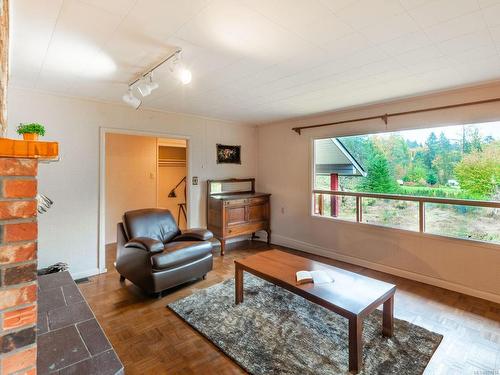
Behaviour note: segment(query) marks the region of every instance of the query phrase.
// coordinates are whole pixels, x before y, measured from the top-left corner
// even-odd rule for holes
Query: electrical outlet
[[[198,185],[198,177],[194,176],[193,178],[192,176],[192,185]]]
[[[283,207],[281,207],[281,214],[283,214],[284,216],[285,212],[285,208]]]

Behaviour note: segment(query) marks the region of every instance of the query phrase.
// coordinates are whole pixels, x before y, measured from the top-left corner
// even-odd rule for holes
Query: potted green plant
[[[33,141],[34,141],[38,140],[38,136],[44,136],[45,134],[45,130],[44,126],[38,123],[31,123],[23,124],[21,123],[17,128],[17,133],[21,135],[22,135],[24,140]]]

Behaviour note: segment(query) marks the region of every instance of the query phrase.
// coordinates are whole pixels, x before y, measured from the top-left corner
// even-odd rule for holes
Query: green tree
[[[489,144],[493,143],[495,140],[493,136],[489,135],[484,138],[484,143]]]
[[[426,141],[426,148],[424,152],[424,162],[426,166],[429,170],[433,168],[432,164],[435,158],[439,151],[439,142],[437,137],[434,132],[431,132]]]
[[[404,181],[408,182],[412,182],[421,184],[425,183],[427,175],[427,171],[424,165],[421,161],[417,161],[412,163],[409,169],[407,174],[404,178]]]
[[[389,165],[391,166],[391,170],[394,171],[394,177],[397,179],[403,179],[407,173],[410,165],[411,157],[410,151],[408,146],[406,142],[402,136],[397,134],[391,136],[383,143],[384,147],[384,152],[388,159]]]
[[[367,164],[367,175],[357,187],[358,190],[367,192],[386,193],[391,193],[397,191],[398,187],[391,173],[389,164],[387,159],[381,151],[377,149],[375,149],[374,153]]]
[[[414,165],[418,165],[422,166],[426,171],[427,169],[425,162],[425,149],[422,147],[419,148],[414,150],[414,154],[412,162]],[[426,175],[427,171],[425,174]]]
[[[430,170],[428,174],[427,173],[426,182],[430,185],[435,185],[438,181],[437,175],[436,174],[434,170]]]
[[[439,136],[438,145],[439,143],[439,148],[438,153],[447,153],[451,151],[452,150],[452,146],[449,140],[444,133],[445,132],[441,132]]]
[[[417,141],[413,140],[406,140],[407,146],[410,148],[414,148],[421,147],[421,146]]]
[[[374,152],[374,145],[370,136],[353,136],[349,137],[345,137],[337,138],[346,148],[361,165],[364,166],[366,165]]]
[[[453,171],[455,164],[460,160],[460,154],[456,151],[451,143],[442,131],[438,141],[439,147],[435,157],[432,163],[432,171],[428,174],[434,174],[437,178],[437,182],[443,185],[447,183],[449,179],[453,179]]]
[[[482,151],[482,139],[478,128],[471,126],[462,126],[462,152],[466,154],[471,153],[475,151]]]
[[[462,160],[456,165],[454,171],[461,188],[477,199],[485,199],[493,195],[498,189],[500,182],[500,141],[496,141],[491,143],[483,148],[483,151],[476,150],[464,156]]]

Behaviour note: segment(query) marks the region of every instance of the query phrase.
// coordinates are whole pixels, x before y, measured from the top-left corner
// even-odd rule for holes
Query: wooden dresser
[[[224,255],[225,243],[227,239],[247,234],[251,234],[253,240],[256,231],[267,231],[267,243],[270,244],[271,233],[270,224],[270,194],[255,192],[255,178],[247,179],[207,180],[207,227],[221,243],[221,255]]]

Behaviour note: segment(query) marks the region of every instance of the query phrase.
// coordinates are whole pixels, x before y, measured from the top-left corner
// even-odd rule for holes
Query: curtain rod
[[[428,112],[461,107],[483,104],[491,103],[500,101],[500,98],[494,98],[485,100],[471,102],[467,102],[436,107],[433,107],[421,109],[406,111],[402,112],[388,113],[381,115],[376,115],[367,117],[351,119],[347,120],[343,120],[335,122],[311,125],[307,126],[297,127],[291,129],[300,135],[302,130],[314,128],[323,127],[341,124],[364,121],[369,120],[377,119],[381,119],[387,125],[389,117],[393,117]]]

